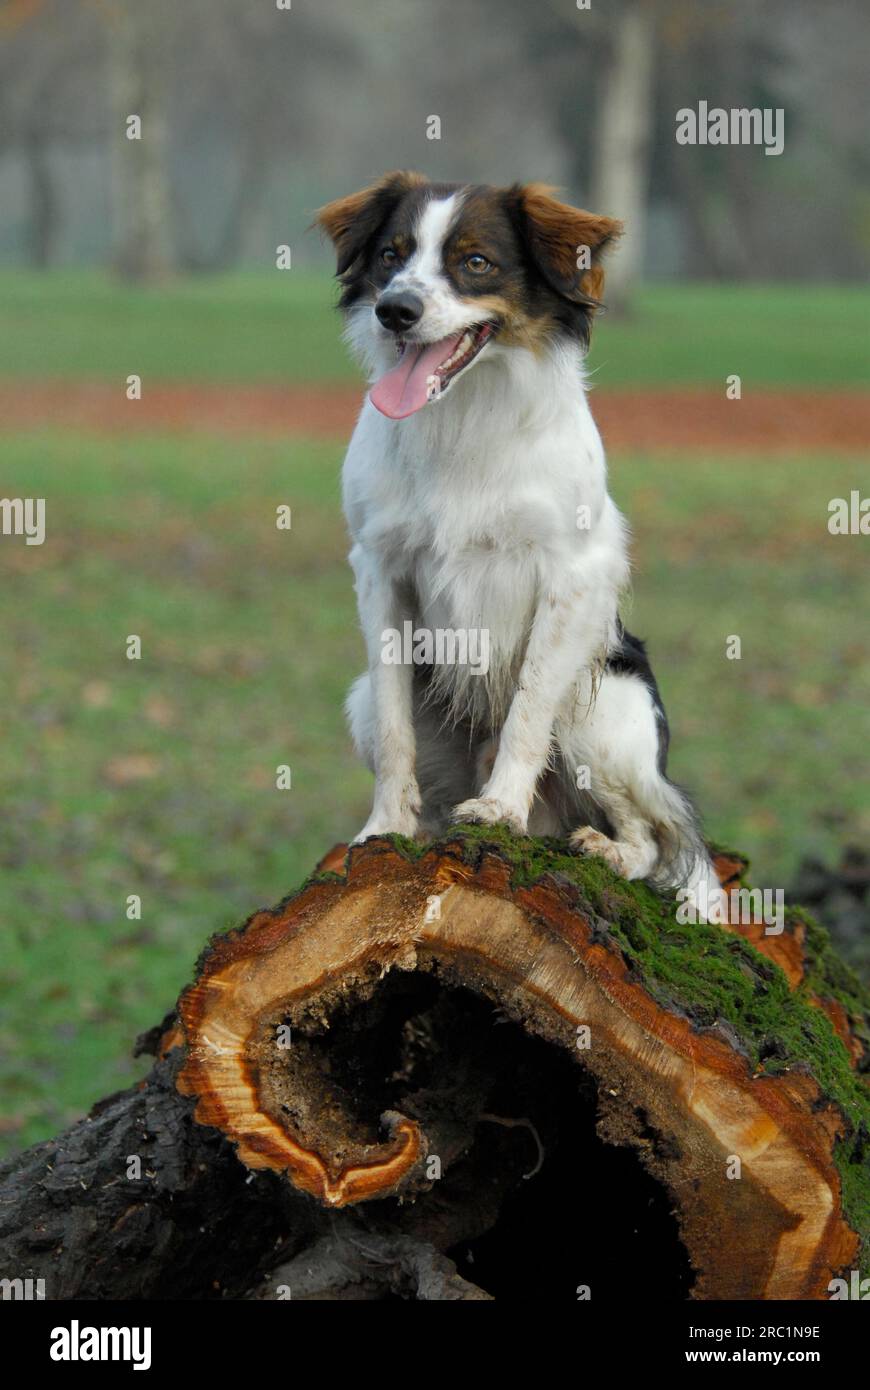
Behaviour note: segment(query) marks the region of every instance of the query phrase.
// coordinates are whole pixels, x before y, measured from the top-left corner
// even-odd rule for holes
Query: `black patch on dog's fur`
[[[636,676],[644,683],[650,693],[657,716],[658,742],[657,766],[660,773],[665,776],[670,736],[669,725],[659,689],[647,655],[645,642],[629,633],[619,621],[619,645],[612,649],[605,664],[605,669],[612,674],[626,674]]]

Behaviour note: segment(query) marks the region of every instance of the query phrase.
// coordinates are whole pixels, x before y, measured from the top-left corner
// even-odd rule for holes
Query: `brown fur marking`
[[[553,188],[533,182],[522,189],[522,203],[529,225],[532,244],[537,255],[565,288],[563,292],[570,298],[600,300],[604,279],[603,268],[597,264],[598,257],[622,232],[622,223],[616,219],[574,208],[552,197]],[[589,246],[593,263],[590,269],[580,274],[577,265],[578,247]]]

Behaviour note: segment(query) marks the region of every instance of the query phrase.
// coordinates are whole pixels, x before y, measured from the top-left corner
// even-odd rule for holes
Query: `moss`
[[[333,883],[338,883],[343,882],[345,877],[344,873],[332,870],[318,870],[310,875],[303,886],[306,888],[316,884]],[[284,902],[289,902],[291,898],[287,898]]]
[[[868,1005],[868,993],[855,973],[835,952],[828,933],[804,907],[794,906],[786,910],[786,923],[802,923],[805,928],[804,950],[806,962],[803,990],[822,999],[831,998],[841,1004],[851,1018],[855,1032],[864,1045],[866,1055],[870,1058],[870,1009]]]
[[[717,841],[707,840],[706,842],[709,850],[712,856],[720,855],[730,860],[734,860],[742,862],[744,875],[749,869],[751,862],[747,856],[740,851],[736,850]]]

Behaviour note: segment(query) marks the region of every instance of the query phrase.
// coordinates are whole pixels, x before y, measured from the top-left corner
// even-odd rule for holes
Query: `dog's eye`
[[[397,264],[399,260],[398,254],[393,247],[385,247],[380,253],[381,264],[390,269]]]
[[[463,263],[465,268],[471,272],[477,274],[482,274],[494,269],[493,263],[488,260],[482,253],[472,253],[466,257]]]

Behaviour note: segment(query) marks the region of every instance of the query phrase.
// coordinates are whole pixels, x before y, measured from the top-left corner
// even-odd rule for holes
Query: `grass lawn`
[[[119,379],[134,371],[146,378],[185,378],[198,380],[311,382],[356,380],[356,370],[339,342],[339,319],[328,311],[336,292],[324,272],[277,272],[188,279],[162,289],[126,288],[98,272],[0,273],[0,377],[73,377]],[[641,291],[631,319],[601,318],[595,332],[591,365],[599,386],[717,385],[734,372],[741,376],[744,389],[798,385],[825,388],[866,385],[870,288],[816,285],[803,286],[657,285]]]
[[[0,917],[4,924],[4,1000],[0,1028],[5,1146],[12,1149],[58,1129],[95,1099],[143,1072],[127,1055],[132,1036],[158,1021],[188,978],[205,937],[294,888],[328,844],[357,830],[367,810],[369,776],[353,760],[340,709],[345,688],[362,661],[338,495],[339,449],[329,445],[195,437],[79,438],[57,432],[2,438],[3,493],[47,498],[47,540],[41,548],[7,540],[0,549],[5,618],[0,664],[4,692],[0,759],[5,804],[0,837]],[[802,851],[835,857],[844,841],[866,839],[856,767],[866,750],[867,645],[855,620],[866,594],[866,546],[861,537],[831,537],[826,530],[828,500],[857,486],[859,461],[841,458],[658,457],[614,458],[611,483],[635,530],[636,588],[626,621],[649,640],[674,730],[672,774],[695,792],[712,835],[750,852],[760,886],[784,887]],[[238,361],[219,340],[233,308],[231,292],[211,311],[190,291],[190,317],[177,339],[165,339],[164,377],[197,342],[211,374],[288,370],[268,357],[253,331]],[[97,334],[98,301],[80,336],[81,369],[100,374],[160,362],[157,316],[144,308],[134,347],[121,354],[125,317],[119,312],[109,344]],[[13,365],[9,333],[0,336],[5,369],[35,370],[39,337],[45,348],[44,370],[69,370],[73,316],[59,302],[57,335],[34,334]],[[238,283],[239,308],[257,299],[275,351],[279,324],[263,290]],[[309,357],[296,339],[287,350],[294,363],[332,362],[325,335]],[[275,529],[275,507],[293,506],[293,531]],[[275,789],[276,767],[292,766],[292,791]],[[742,640],[742,660],[726,660],[725,642],[734,633]],[[129,634],[142,637],[142,660],[125,659]],[[126,900],[141,895],[142,920],[127,920]],[[322,317],[312,288],[311,323]],[[208,356],[208,313],[216,326]]]

